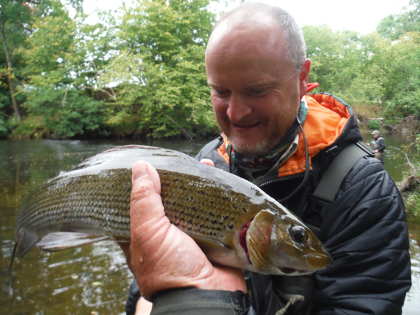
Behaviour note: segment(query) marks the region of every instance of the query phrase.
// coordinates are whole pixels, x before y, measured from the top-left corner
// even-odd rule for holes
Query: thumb
[[[132,170],[132,186],[130,208],[130,214],[131,230],[133,231],[141,225],[146,224],[149,220],[159,218],[165,215],[160,195],[161,188],[159,175],[154,167],[145,161],[139,161],[134,164]]]

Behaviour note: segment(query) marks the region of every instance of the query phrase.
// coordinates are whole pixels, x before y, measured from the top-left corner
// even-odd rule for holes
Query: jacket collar
[[[307,139],[308,148],[310,160],[310,165],[312,168],[312,158],[316,156],[319,152],[333,144],[342,133],[345,126],[352,114],[351,108],[341,100],[329,94],[312,94],[304,96],[307,107],[306,119],[303,124],[303,131]],[[297,140],[297,146],[293,153],[289,157],[278,169],[277,175],[280,177],[301,173],[305,171],[305,148],[302,134],[300,133]],[[218,152],[224,159],[229,164],[229,153],[227,150],[228,140],[224,137],[224,144],[218,147]]]

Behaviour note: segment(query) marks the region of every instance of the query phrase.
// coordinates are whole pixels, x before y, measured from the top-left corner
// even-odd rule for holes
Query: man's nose
[[[244,118],[249,115],[252,111],[252,107],[247,104],[246,100],[243,96],[235,94],[232,94],[229,99],[227,113],[228,118],[233,122],[239,122]]]

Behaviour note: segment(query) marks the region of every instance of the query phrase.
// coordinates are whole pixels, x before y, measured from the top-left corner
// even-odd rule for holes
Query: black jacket
[[[296,294],[305,296],[305,302],[299,302],[289,307],[285,314],[317,314],[322,315],[355,314],[368,314],[395,315],[400,314],[405,295],[411,285],[411,275],[408,236],[404,207],[399,191],[379,160],[367,156],[360,159],[346,175],[333,203],[323,204],[311,196],[325,170],[339,151],[349,144],[362,140],[355,119],[351,116],[342,133],[333,144],[314,157],[308,180],[301,190],[283,204],[314,229],[320,239],[333,258],[333,263],[327,269],[320,271],[309,277],[289,277],[267,276],[249,273],[247,277],[250,291],[249,300],[237,292],[233,293],[225,291],[203,291],[196,289],[172,290],[161,294],[154,299],[153,314],[212,314],[216,315],[233,314],[274,314],[286,304]],[[291,176],[274,178],[261,188],[278,200],[286,196],[302,181],[303,173]],[[221,139],[216,139],[205,146],[198,155],[197,159],[208,158],[214,160],[217,167],[228,170],[229,166],[216,150],[222,143]]]
[[[299,192],[296,197],[284,203],[289,209],[299,209],[297,214],[306,223],[314,227],[319,237],[335,261],[330,267],[314,274],[312,284],[305,284],[296,290],[310,290],[312,294],[310,314],[400,314],[405,295],[411,284],[411,277],[407,226],[405,220],[404,207],[398,190],[380,161],[371,157],[366,157],[359,160],[346,176],[337,194],[335,202],[325,206],[310,197],[322,174],[317,168],[311,172],[311,179],[306,187],[306,191]],[[298,278],[271,277],[252,274],[249,282],[252,289],[252,303],[257,314],[272,314],[283,305],[284,299],[276,294],[276,287],[286,288],[294,284]],[[284,197],[302,180],[301,176],[290,178],[278,179],[278,181],[262,188],[268,193],[278,199]],[[201,152],[198,157],[216,159],[216,154],[208,150],[217,143],[213,142],[205,148],[205,152]],[[333,158],[320,154],[317,161],[319,168]],[[290,311],[286,314],[303,314],[302,311]],[[307,280],[299,278],[299,282]],[[219,159],[217,165],[223,162]]]

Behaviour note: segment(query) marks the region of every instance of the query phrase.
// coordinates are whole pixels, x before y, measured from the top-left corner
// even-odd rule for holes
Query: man
[[[384,156],[385,144],[384,138],[380,136],[380,132],[378,130],[374,130],[372,133],[372,137],[373,139],[371,143],[371,146],[374,154],[377,159],[379,159],[383,164],[384,160]]]
[[[206,51],[205,61],[213,108],[223,136],[205,145],[197,158],[253,181],[269,194],[281,202],[312,227],[334,259],[329,267],[310,276],[296,277],[283,277],[242,273],[233,269],[212,265],[192,239],[172,225],[165,216],[160,197],[160,184],[156,171],[149,164],[139,163],[133,169],[133,184],[131,210],[132,242],[126,251],[128,261],[143,295],[153,303],[152,314],[396,314],[400,314],[405,295],[410,286],[410,267],[407,229],[402,201],[397,189],[380,162],[368,156],[358,159],[346,174],[333,201],[324,203],[314,197],[314,191],[323,175],[339,152],[362,139],[350,108],[341,101],[328,94],[307,94],[312,87],[308,82],[311,62],[306,58],[303,38],[293,19],[281,9],[260,4],[245,4],[225,16],[216,26],[210,38]]]

